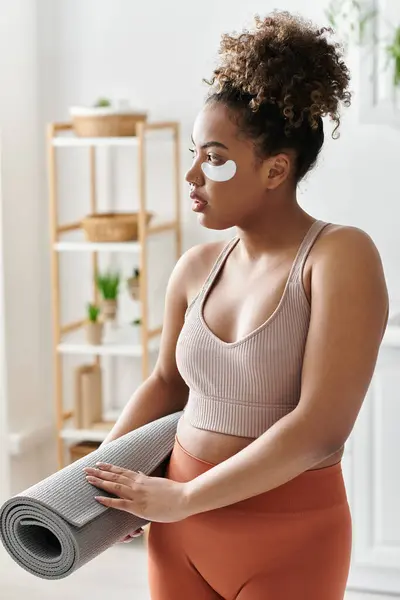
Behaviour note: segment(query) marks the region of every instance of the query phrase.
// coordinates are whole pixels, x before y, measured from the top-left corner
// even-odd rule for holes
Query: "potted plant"
[[[97,275],[97,286],[102,296],[101,309],[104,320],[113,320],[116,318],[117,308],[117,300],[119,289],[120,277],[119,273],[106,272],[108,273]]]
[[[87,342],[92,345],[100,345],[102,341],[103,331],[103,323],[99,319],[100,312],[100,308],[96,305],[88,302],[87,309],[87,314],[88,318],[86,324],[86,332]]]
[[[140,295],[140,272],[138,268],[134,268],[133,273],[131,277],[127,279],[127,284],[130,295],[133,300],[138,300]]]

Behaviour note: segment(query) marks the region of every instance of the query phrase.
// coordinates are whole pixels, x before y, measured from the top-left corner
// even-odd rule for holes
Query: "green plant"
[[[364,44],[365,38],[366,27],[368,23],[379,18],[384,20],[384,16],[375,10],[365,10],[363,3],[358,0],[331,0],[331,1],[325,13],[330,25],[337,30],[341,29],[345,42],[355,41],[356,44]],[[391,41],[384,46],[387,57],[386,68],[393,62],[393,85],[396,87],[400,86],[400,24],[394,28],[392,35]],[[382,42],[373,36],[370,40],[375,44],[379,44]],[[392,23],[387,23],[388,27],[392,27]]]
[[[400,86],[400,25],[396,27],[392,42],[392,43],[387,46],[386,49],[389,59],[393,60],[394,64],[393,75],[393,82],[395,87]]]
[[[97,100],[97,101],[94,105],[94,107],[109,107],[111,106],[111,102],[109,99],[102,97]]]
[[[119,273],[108,272],[108,273],[98,275],[96,280],[97,286],[100,292],[105,300],[116,300],[118,295],[120,279]]]
[[[88,318],[90,322],[95,323],[99,320],[98,319],[100,312],[100,308],[96,305],[91,303],[87,303],[87,310]]]
[[[135,326],[141,325],[142,321],[141,318],[137,318],[133,320],[131,324]]]
[[[365,40],[365,33],[367,24],[377,16],[377,10],[365,10],[363,4],[358,0],[331,0],[325,13],[331,27],[338,30],[343,29],[344,42],[348,43],[354,41],[358,44],[363,44]]]

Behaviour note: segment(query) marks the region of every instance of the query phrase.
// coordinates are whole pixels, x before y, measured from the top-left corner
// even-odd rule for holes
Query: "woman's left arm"
[[[111,465],[100,464],[97,469],[87,468],[88,480],[92,485],[114,494],[118,498],[96,497],[105,506],[126,511],[152,521],[177,521],[192,515],[230,505],[280,486],[321,462],[342,448],[352,430],[373,374],[388,315],[388,296],[380,257],[370,238],[362,231],[351,228],[342,228],[329,232],[320,238],[314,248],[311,281],[312,310],[302,370],[301,394],[298,406],[240,452],[188,483],[181,483],[157,477],[148,477]]]
[[[312,304],[310,325],[306,345],[302,371],[301,396],[298,406],[290,413],[278,421],[261,436],[237,454],[186,484],[187,509],[190,515],[226,506],[278,487],[321,462],[342,448],[352,430],[373,374],[382,337],[386,326],[388,313],[388,297],[381,260],[374,244],[365,232],[352,228],[342,228],[328,233],[319,240],[313,261],[311,288]]]

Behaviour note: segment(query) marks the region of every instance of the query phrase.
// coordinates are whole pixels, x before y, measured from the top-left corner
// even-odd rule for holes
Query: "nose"
[[[195,186],[200,186],[204,185],[204,176],[202,171],[197,161],[194,161],[192,166],[187,172],[185,176],[185,180],[190,184],[197,185]]]

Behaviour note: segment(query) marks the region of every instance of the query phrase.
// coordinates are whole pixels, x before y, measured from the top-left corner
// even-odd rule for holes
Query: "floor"
[[[151,600],[147,589],[145,549],[141,540],[136,540],[131,543],[116,546],[96,559],[68,578],[61,581],[51,582],[34,577],[27,573],[15,564],[0,544],[0,600],[88,600],[89,596],[95,595],[96,600],[109,600],[113,597],[125,597],[137,600]],[[344,600],[394,600],[392,597],[353,593],[348,592]]]

